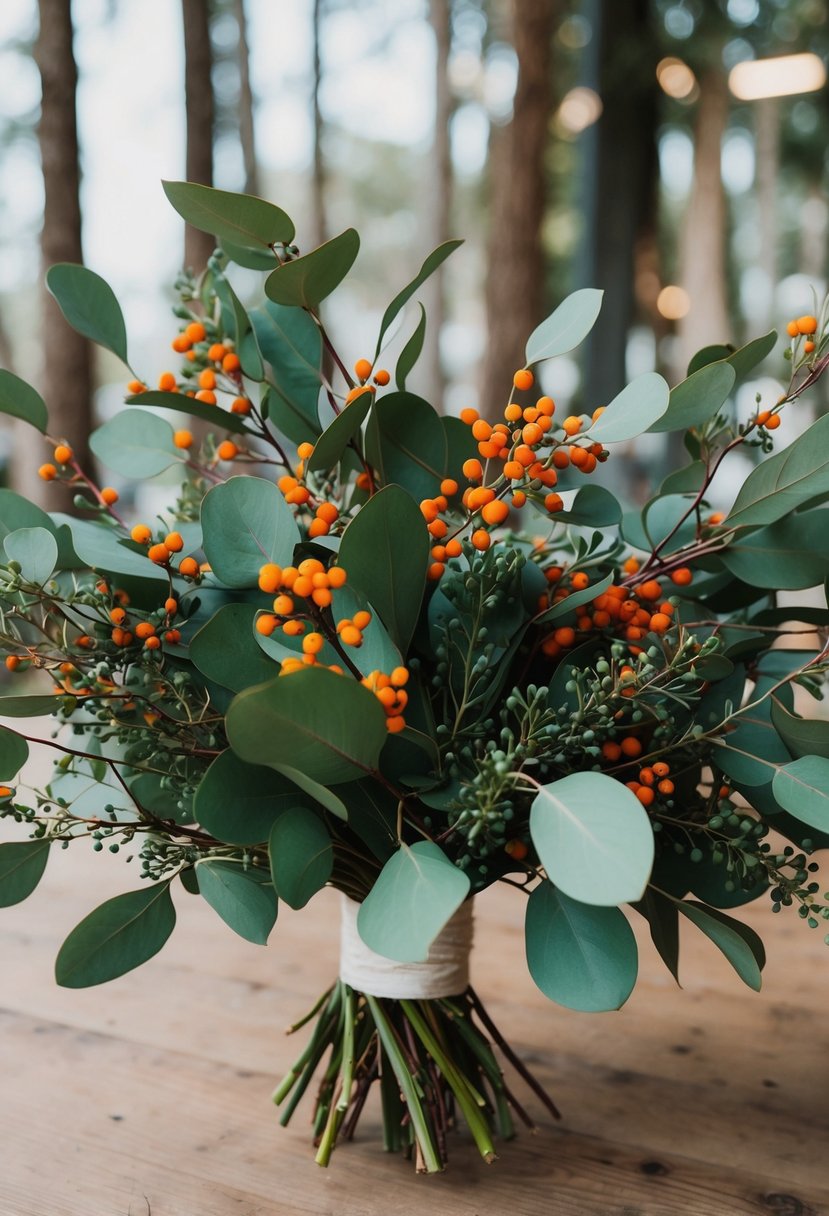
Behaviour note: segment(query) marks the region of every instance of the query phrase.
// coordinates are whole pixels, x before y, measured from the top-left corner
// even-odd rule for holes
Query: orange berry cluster
[[[240,393],[242,375],[240,359],[232,348],[230,340],[210,342],[205,324],[199,321],[192,321],[173,340],[171,344],[174,351],[184,355],[189,362],[202,368],[197,375],[197,389],[183,388],[172,371],[164,371],[158,378],[158,388],[162,391],[175,393],[184,391],[186,395],[207,404],[218,405],[217,392],[234,395],[229,408],[232,413],[247,415],[251,409],[251,401]],[[128,383],[128,390],[133,394],[145,391],[147,386],[141,381],[135,380]],[[220,377],[225,377],[224,383],[220,383]]]
[[[145,649],[151,651],[160,650],[162,643],[157,626],[149,620],[139,620],[133,626],[129,619],[127,608],[130,599],[124,592],[115,592],[114,596],[119,602],[109,610],[108,615],[112,627],[110,637],[115,645],[124,648],[130,647],[137,641],[143,642]],[[178,601],[173,597],[168,597],[163,605],[166,629],[162,625],[164,641],[170,644],[178,644],[181,639],[180,630],[172,626],[172,622],[179,610]],[[82,639],[78,639],[79,646]]]
[[[643,806],[648,807],[655,801],[657,793],[665,797],[669,797],[674,793],[675,787],[669,776],[670,768],[667,763],[660,761],[650,766],[643,767],[639,772],[637,780],[632,780],[625,783],[628,788],[632,790]]]
[[[152,531],[146,524],[136,524],[131,529],[130,536],[135,543],[147,546],[147,555],[155,564],[172,569],[171,564],[174,554],[181,552],[184,546],[184,541],[180,533],[176,531],[169,532],[160,540],[154,540]],[[172,572],[188,578],[197,578],[203,569],[194,557],[184,557],[179,562],[178,569]]]
[[[274,596],[272,613],[261,613],[256,620],[256,629],[263,636],[270,637],[279,626],[286,636],[302,636],[307,629],[303,617],[307,617],[311,604],[320,610],[329,607],[333,599],[332,592],[345,584],[347,576],[343,567],[333,566],[328,569],[317,558],[306,558],[296,567],[281,567],[273,563],[267,563],[260,568],[258,584],[261,591]],[[362,632],[350,621],[341,623],[353,628],[359,636],[354,639],[350,633],[341,639],[347,644],[358,645],[362,643]],[[307,662],[314,661],[322,646],[315,650],[313,641],[310,649],[304,650]],[[366,618],[363,627],[368,624],[371,618],[369,613],[355,615]],[[297,609],[296,600],[304,600],[307,604]]]
[[[818,326],[817,318],[811,315],[805,315],[790,321],[787,325],[787,332],[796,342],[802,337],[806,337],[803,347],[804,353],[809,354],[813,353],[816,347],[814,339]]]
[[[455,537],[447,538],[449,526],[445,520],[440,518],[441,514],[447,511],[449,506],[449,499],[457,495],[459,491],[458,483],[454,479],[446,478],[440,484],[440,493],[435,497],[422,500],[420,504],[421,513],[425,519],[430,536],[435,543],[431,550],[432,561],[427,576],[433,580],[439,579],[444,572],[446,559],[460,556],[462,549],[461,542]]]
[[[386,728],[391,733],[398,733],[405,728],[404,710],[408,702],[408,695],[404,687],[410,677],[406,666],[398,666],[389,675],[376,670],[361,680],[362,684],[376,695],[386,714]]]
[[[54,450],[54,463],[48,461],[39,467],[38,474],[44,481],[51,481],[66,474],[67,467],[74,461],[74,453],[70,446],[62,442],[57,445]],[[104,487],[99,491],[95,491],[101,503],[108,506],[114,505],[119,499],[119,493],[112,487]],[[70,480],[74,480],[75,474],[69,473]]]

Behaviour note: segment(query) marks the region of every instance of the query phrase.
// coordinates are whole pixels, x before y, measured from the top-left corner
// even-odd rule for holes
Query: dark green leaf
[[[743,713],[736,719],[736,729],[715,741],[718,745],[715,755],[716,762],[730,778],[750,786],[763,785],[772,780],[780,767],[790,761],[791,757],[767,715],[759,708]]]
[[[528,366],[537,362],[566,353],[581,343],[594,326],[600,311],[603,292],[595,289],[587,288],[576,291],[568,296],[549,317],[534,330],[527,343],[526,352],[526,362]]]
[[[243,417],[229,412],[215,405],[211,405],[186,396],[186,394],[152,390],[127,397],[127,404],[173,410],[187,415],[205,420],[217,429],[240,434],[247,434],[248,430]]]
[[[196,792],[194,807],[195,820],[207,831],[218,839],[230,844],[251,845],[265,842],[276,819],[288,809],[304,801],[294,784],[276,775],[271,767],[243,762],[233,751],[227,750],[217,757],[207,770]]]
[[[774,523],[815,497],[829,492],[829,415],[823,415],[788,447],[766,459],[752,471],[743,483],[726,521],[727,526],[764,525]]]
[[[527,904],[525,926],[527,963],[534,982],[548,998],[568,1008],[590,1012],[598,1012],[621,1008],[635,985],[638,968],[638,953],[635,938],[625,917],[618,908],[590,906],[571,899],[544,880],[531,894]]]
[[[608,527],[618,524],[621,519],[621,507],[613,494],[599,485],[588,485],[579,489],[572,503],[568,509],[556,513],[556,522],[565,521],[576,526],[600,528]],[[594,596],[600,593],[594,590]]]
[[[463,902],[470,889],[470,879],[449,860],[437,844],[430,841],[419,841],[410,847],[404,844],[386,863],[370,892],[361,905],[357,917],[358,932],[364,943],[377,953],[400,962],[426,962],[431,944]]]
[[[703,367],[722,361],[732,366],[737,376],[737,381],[741,380],[759,364],[763,361],[773,348],[777,340],[777,335],[775,331],[770,332],[748,343],[743,347],[735,350],[732,346],[714,345],[703,348],[692,359],[688,368],[688,377]]]
[[[47,862],[50,844],[48,838],[0,844],[0,907],[8,907],[25,900],[36,888],[43,874]]]
[[[718,910],[694,901],[675,900],[678,911],[698,927],[720,950],[744,982],[756,992],[761,989],[761,971],[765,961],[762,943],[754,931]]]
[[[781,519],[767,527],[747,534],[743,533],[721,554],[721,560],[734,575],[753,586],[778,590],[804,589],[820,585],[829,574],[829,508],[801,512]]]
[[[640,901],[632,906],[648,921],[651,939],[661,958],[675,979],[679,983],[678,971],[679,959],[679,933],[677,908],[664,894],[649,887]]]
[[[425,588],[430,549],[429,535],[418,506],[406,491],[395,485],[390,485],[373,495],[347,527],[343,535],[338,561],[347,570],[350,583],[361,590],[374,607],[401,653],[405,654],[417,621]]]
[[[422,285],[463,242],[462,240],[450,240],[440,245],[428,255],[415,278],[396,296],[386,309],[382,319],[374,357],[376,361],[380,351],[386,332],[406,304]]]
[[[174,444],[172,426],[161,417],[138,410],[123,410],[91,434],[90,443],[91,450],[105,466],[130,480],[142,480],[152,478],[177,463],[182,464],[187,460],[186,454]]]
[[[539,616],[533,618],[533,623],[539,625],[548,624],[563,617],[580,606],[603,594],[613,582],[613,575],[611,574],[584,589],[573,592],[568,596],[552,605]]]
[[[47,287],[56,300],[67,322],[79,333],[109,350],[127,365],[127,337],[123,314],[114,293],[106,281],[94,272],[83,266],[69,263],[57,263],[49,268],[46,274]]]
[[[6,727],[0,726],[0,781],[7,782],[15,778],[18,774],[28,758],[29,750],[27,741],[20,735]]]
[[[225,718],[228,737],[235,752],[247,762],[286,765],[302,770],[308,777],[325,785],[351,780],[377,768],[380,752],[387,737],[384,711],[373,694],[352,678],[318,667],[299,671],[247,690],[234,699]]]
[[[802,822],[822,832],[829,832],[829,759],[821,755],[806,755],[783,766],[775,774],[772,785],[774,797],[781,806]]]
[[[420,311],[420,318],[415,329],[403,348],[398,359],[395,372],[395,383],[398,390],[403,391],[408,377],[418,360],[423,348],[426,330],[426,313],[422,304],[418,304]]]
[[[196,864],[196,875],[200,894],[228,926],[241,937],[256,944],[266,944],[277,917],[277,899],[268,872],[253,868],[244,869],[241,864],[210,858]]]
[[[48,417],[46,405],[38,392],[22,379],[7,370],[0,369],[0,412],[26,421],[44,434],[48,426]]]
[[[358,254],[360,241],[356,230],[350,228],[313,251],[283,265],[272,271],[265,283],[265,294],[276,303],[314,309],[339,286],[350,270]]]
[[[657,433],[687,429],[700,426],[718,413],[727,400],[736,380],[735,369],[727,362],[718,361],[699,368],[685,380],[671,390],[668,407],[665,413],[648,428],[650,432]]]
[[[55,534],[56,528],[49,515],[35,504],[11,490],[0,488],[0,540],[4,541],[12,533],[23,528],[43,528]]]
[[[282,763],[271,766],[279,773],[288,779],[291,783],[334,816],[346,821],[347,817],[347,809],[338,794],[300,770],[287,763]]]
[[[195,183],[164,181],[162,185],[168,199],[177,212],[193,227],[215,236],[220,243],[229,242],[230,246],[246,249],[266,249],[274,243],[290,244],[294,237],[294,225],[285,212],[267,201],[255,197],[215,189]]]
[[[55,569],[58,559],[58,545],[51,529],[40,527],[18,529],[8,534],[3,542],[6,557],[20,564],[22,576],[27,582],[42,585],[48,581]]]
[[[346,806],[349,827],[381,862],[385,862],[397,848],[396,824],[398,809],[398,799],[382,786],[370,779],[335,787],[334,791]]]
[[[35,695],[7,696],[0,697],[0,717],[31,717],[47,715],[56,712],[58,700],[54,695]]]
[[[168,882],[150,884],[138,890],[117,896],[100,905],[73,929],[61,947],[55,965],[56,980],[61,986],[73,988],[92,986],[116,978],[150,959],[163,947],[175,925],[176,917]]]
[[[268,272],[272,270],[277,263],[275,256],[271,250],[260,250],[256,248],[247,248],[224,238],[221,242],[222,250],[229,260],[240,266],[254,270]]]
[[[829,761],[829,720],[823,719],[809,720],[789,712],[777,697],[773,697],[771,705],[771,722],[794,759],[798,759],[810,755],[819,756]]]
[[[424,399],[407,392],[386,393],[377,401],[366,434],[366,450],[369,461],[378,471],[381,483],[401,485],[417,500],[437,494],[447,464],[447,438],[440,416]]]
[[[189,645],[190,659],[202,674],[226,688],[239,692],[252,685],[261,683],[278,674],[274,664],[257,644],[254,632],[254,621],[258,610],[254,604],[235,603],[222,606],[192,638]]]
[[[344,407],[319,437],[315,444],[312,456],[308,459],[307,468],[309,472],[321,471],[326,472],[331,469],[339,462],[348,446],[355,437],[359,435],[361,426],[368,413],[373,401],[373,394],[367,390]]]
[[[318,414],[322,341],[319,329],[312,317],[301,308],[284,306],[268,301],[263,307],[250,312],[250,319],[262,354],[271,367],[269,402],[269,414],[273,422],[286,437],[296,444],[314,440],[321,430]]]
[[[294,516],[277,486],[262,478],[250,476],[236,476],[208,491],[202,502],[201,519],[204,536],[204,551],[216,577],[228,588],[256,587],[261,566],[270,562],[284,567],[292,562],[294,546],[299,542],[299,532]]]
[[[331,875],[333,864],[333,849],[330,834],[319,816],[305,807],[295,807],[287,810],[274,824],[269,841],[270,863],[274,886],[279,896],[292,908],[299,909],[305,906],[314,894],[325,886]]]

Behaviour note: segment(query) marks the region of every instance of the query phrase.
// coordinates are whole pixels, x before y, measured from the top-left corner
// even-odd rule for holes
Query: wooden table
[[[337,957],[337,897],[325,891],[300,915],[282,908],[269,948],[252,947],[233,935],[200,899],[178,890],[179,926],[164,951],[145,967],[102,988],[68,992],[54,986],[51,963],[63,936],[97,901],[139,884],[132,867],[77,846],[51,858],[40,890],[29,902],[0,913],[0,1216],[381,1216],[427,1212],[441,1216],[736,1216],[747,1213],[807,1216],[829,1215],[829,1024],[825,1015],[829,956],[818,932],[762,903],[743,913],[768,939],[769,961],[762,995],[746,990],[722,958],[690,925],[683,926],[684,991],[677,989],[639,929],[642,980],[621,1013],[584,1016],[557,1009],[534,989],[523,963],[521,894],[502,888],[480,898],[472,979],[496,1019],[560,1104],[565,1119],[554,1126],[534,1099],[527,1099],[540,1131],[505,1144],[492,1167],[481,1163],[465,1135],[457,1134],[446,1174],[419,1179],[405,1160],[382,1153],[377,1109],[368,1109],[355,1142],[336,1151],[330,1170],[316,1168],[309,1150],[308,1105],[301,1106],[290,1129],[282,1130],[268,1096],[301,1045],[281,1033],[332,980]]]

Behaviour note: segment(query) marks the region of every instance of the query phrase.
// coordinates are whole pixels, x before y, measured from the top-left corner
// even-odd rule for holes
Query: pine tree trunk
[[[186,181],[209,185],[213,185],[213,148],[214,100],[211,76],[212,58],[209,27],[209,0],[182,0],[185,62],[186,152]],[[215,246],[214,237],[188,226],[185,230],[184,265],[198,274],[203,270]]]
[[[260,191],[255,141],[254,102],[250,76],[250,65],[245,0],[235,0],[234,7],[238,32],[237,54],[240,82],[238,106],[239,134],[242,151],[245,180],[244,191],[249,194],[258,195]]]
[[[79,150],[76,114],[77,69],[74,58],[71,0],[38,0],[40,28],[34,52],[42,83],[41,117],[38,130],[45,195],[41,248],[42,274],[57,262],[82,263]],[[51,437],[68,441],[85,470],[93,469],[87,441],[92,427],[92,352],[89,342],[67,324],[50,294],[43,287],[42,314],[45,351],[42,378],[43,395],[49,409]],[[50,493],[43,482],[27,476],[19,483],[28,495],[54,509],[72,510],[71,501],[57,502],[53,487]],[[37,466],[49,455],[38,446]]]
[[[690,310],[679,323],[675,377],[684,378],[689,360],[696,351],[705,345],[727,342],[732,334],[727,300],[726,203],[721,177],[721,147],[728,116],[729,100],[725,73],[717,66],[700,79],[700,96],[697,106],[694,143],[694,176],[680,238],[680,280],[690,299]]]
[[[481,412],[490,419],[499,417],[509,396],[513,371],[523,365],[525,341],[544,313],[544,259],[541,236],[546,200],[545,156],[552,105],[552,39],[561,8],[560,0],[512,0],[513,41],[519,65],[512,120],[507,127],[493,131],[490,160],[490,229],[486,291],[487,341],[481,396]]]

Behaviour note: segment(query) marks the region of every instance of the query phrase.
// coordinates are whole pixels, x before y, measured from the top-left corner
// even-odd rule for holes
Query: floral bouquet
[[[537,387],[537,368],[581,343],[599,316],[600,292],[577,290],[531,335],[498,419],[443,417],[406,386],[425,339],[423,310],[391,373],[380,365],[384,342],[408,303],[459,242],[441,245],[383,313],[374,353],[353,363],[334,349],[319,308],[350,271],[360,243],[353,229],[300,256],[289,216],[268,202],[182,182],[164,185],[173,207],[220,243],[203,276],[178,280],[177,367],[150,389],[130,366],[122,312],[108,284],[82,266],[54,265],[47,282],[69,323],[121,359],[132,375],[127,406],[92,434],[91,450],[119,484],[159,477],[172,488],[167,510],[143,523],[122,516],[118,493],[74,460],[71,436],[50,436],[46,407],[33,388],[0,371],[0,408],[42,431],[54,452],[39,473],[54,485],[56,511],[49,514],[9,490],[0,491],[2,648],[22,691],[0,698],[3,719],[40,717],[59,758],[45,789],[14,784],[33,736],[0,727],[0,817],[18,827],[0,848],[0,905],[17,903],[34,892],[51,852],[84,841],[139,865],[133,889],[97,907],[66,937],[55,966],[60,985],[96,985],[139,965],[160,950],[175,926],[174,889],[200,896],[244,939],[265,943],[281,901],[300,909],[326,884],[342,892],[341,974],[301,1022],[311,1034],[274,1096],[285,1124],[312,1083],[317,1161],[326,1165],[337,1142],[351,1138],[375,1081],[382,1099],[384,1142],[430,1173],[446,1165],[449,1129],[463,1119],[485,1160],[528,1114],[501,1072],[504,1059],[554,1114],[555,1108],[496,1028],[467,980],[474,896],[496,881],[511,884],[526,902],[526,960],[535,983],[553,1001],[585,1012],[621,1007],[637,980],[637,950],[629,915],[646,918],[655,949],[676,977],[680,919],[707,935],[749,987],[760,988],[763,945],[730,911],[767,894],[775,911],[791,905],[813,929],[828,918],[810,854],[829,843],[829,721],[795,712],[795,685],[819,699],[828,656],[826,606],[780,606],[777,592],[821,587],[829,575],[829,417],[774,452],[786,414],[829,363],[826,306],[790,323],[788,388],[740,420],[733,389],[776,345],[773,332],[740,348],[706,347],[672,391],[657,373],[640,376],[605,407],[566,416]],[[624,511],[614,495],[590,481],[620,442],[682,430],[689,461],[668,475],[641,511]],[[711,488],[733,451],[759,457],[728,512],[711,511]],[[266,273],[263,305],[244,308],[227,277],[231,263]]]

